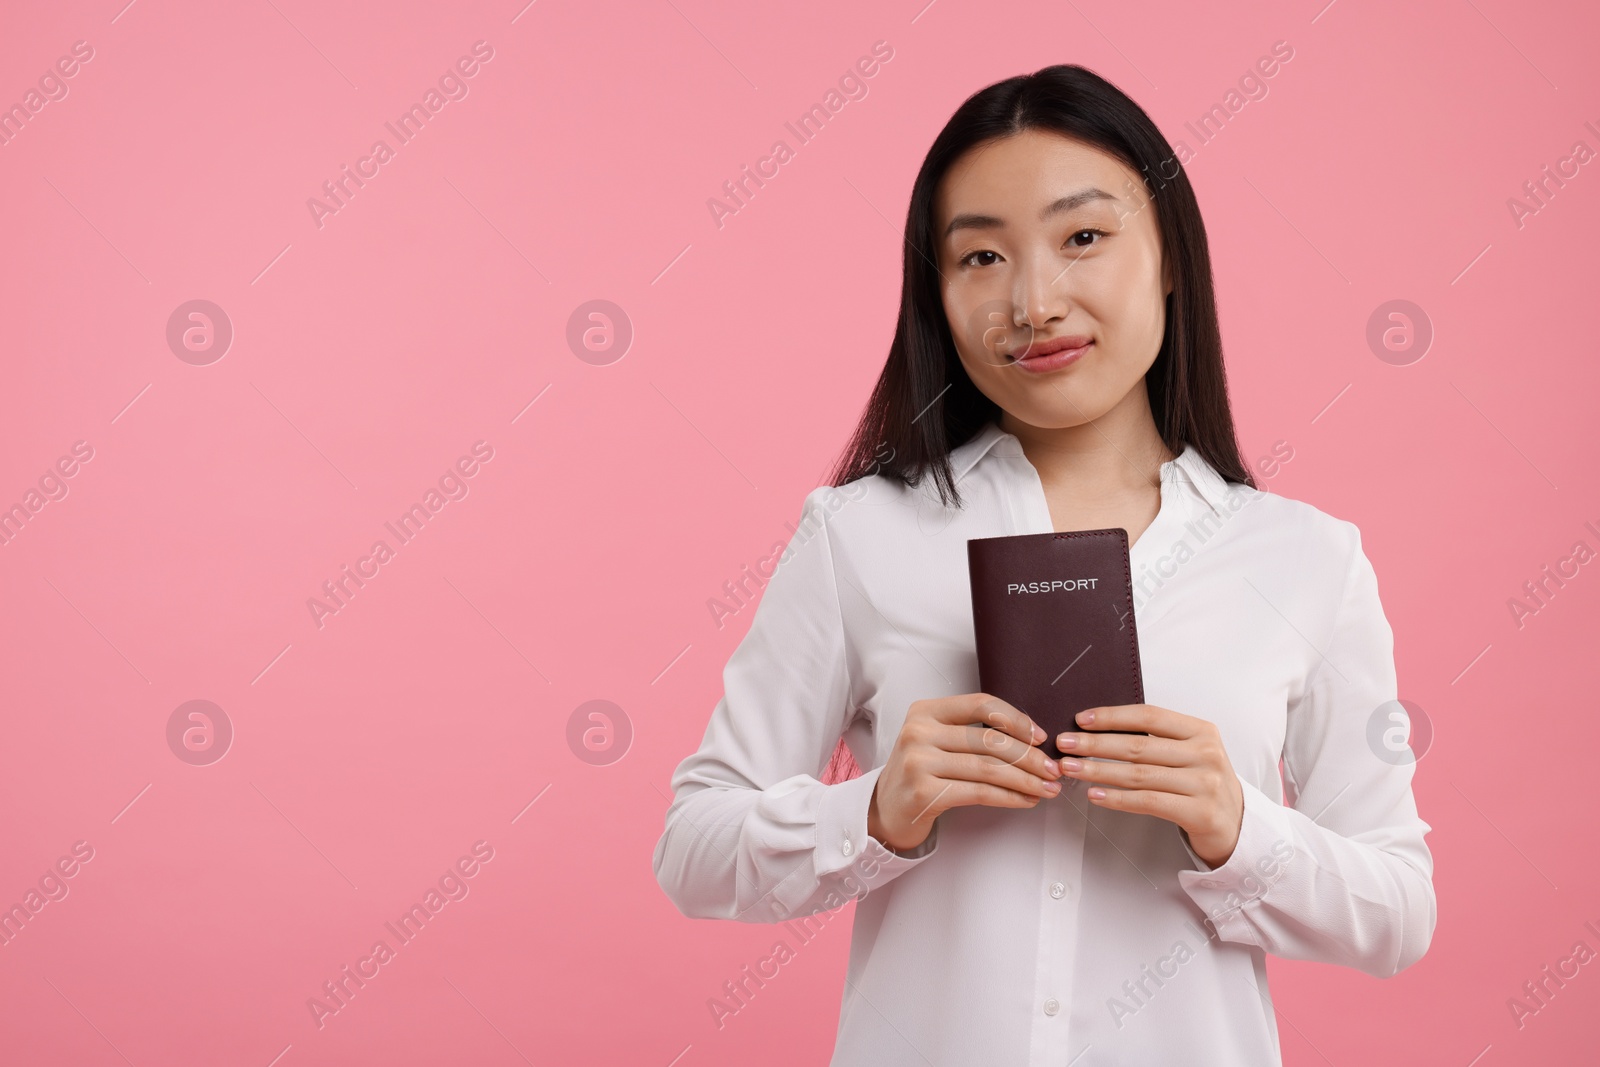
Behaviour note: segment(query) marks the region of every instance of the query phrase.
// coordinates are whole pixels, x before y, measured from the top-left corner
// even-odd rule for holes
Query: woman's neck
[[[1048,495],[1060,495],[1094,506],[1141,498],[1159,486],[1159,467],[1175,457],[1165,445],[1155,425],[1142,379],[1125,399],[1099,418],[1077,425],[1057,428],[1033,426],[1007,412],[1002,412],[998,425],[1018,438],[1030,463],[1035,467]]]

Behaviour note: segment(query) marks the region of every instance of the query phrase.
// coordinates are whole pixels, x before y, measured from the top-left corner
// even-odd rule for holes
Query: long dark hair
[[[1121,91],[1094,72],[1078,65],[1054,65],[987,86],[964,101],[935,139],[914,182],[905,226],[901,306],[888,358],[850,442],[826,481],[835,487],[876,472],[913,487],[931,470],[943,504],[961,506],[948,455],[1001,413],[999,407],[975,386],[961,364],[942,303],[934,218],[935,192],[948,169],[973,146],[1030,129],[1053,131],[1104,150],[1141,174],[1155,204],[1163,258],[1172,271],[1164,340],[1144,380],[1155,423],[1166,447],[1175,455],[1188,443],[1227,481],[1256,487],[1239,451],[1227,393],[1208,244],[1192,185],[1168,142],[1143,110]]]
[[[1239,452],[1227,391],[1208,242],[1193,188],[1172,148],[1145,112],[1120,90],[1094,72],[1078,65],[1054,65],[987,86],[964,101],[935,139],[916,178],[910,199],[903,248],[903,280],[899,318],[886,363],[848,446],[826,482],[837,487],[874,472],[914,487],[931,471],[943,504],[962,506],[948,455],[1000,414],[1000,408],[974,385],[961,363],[942,304],[934,226],[935,192],[948,169],[973,146],[1030,129],[1054,131],[1106,151],[1140,174],[1155,205],[1164,261],[1171,268],[1172,291],[1167,297],[1166,333],[1145,382],[1155,424],[1167,449],[1176,455],[1189,443],[1226,481],[1257,487]],[[861,771],[841,738],[821,779],[830,783],[856,777]]]

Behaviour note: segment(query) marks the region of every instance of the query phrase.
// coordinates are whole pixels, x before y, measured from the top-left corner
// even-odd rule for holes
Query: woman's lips
[[[1016,360],[1015,365],[1020,369],[1034,373],[1044,373],[1060,369],[1073,364],[1083,357],[1094,343],[1092,340],[1078,347],[1063,349],[1045,354]]]

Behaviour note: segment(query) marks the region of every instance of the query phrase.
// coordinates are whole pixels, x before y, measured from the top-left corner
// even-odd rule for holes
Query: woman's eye
[[[999,258],[998,254],[990,250],[979,250],[967,254],[958,261],[961,265],[977,267],[990,265]],[[1077,231],[1068,238],[1068,243],[1070,247],[1081,249],[1093,246],[1091,242],[1080,242],[1079,239],[1086,236],[1097,237],[1107,236],[1107,232],[1092,228]],[[978,262],[978,257],[994,257],[986,261]]]

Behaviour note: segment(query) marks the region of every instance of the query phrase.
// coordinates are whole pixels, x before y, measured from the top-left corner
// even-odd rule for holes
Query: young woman
[[[724,675],[725,688],[698,750],[680,763],[654,866],[659,883],[686,916],[782,923],[770,966],[718,1001],[734,1012],[820,921],[803,918],[858,900],[833,1064],[1024,1065],[1256,1065],[1282,1062],[1264,956],[1319,960],[1390,977],[1423,956],[1436,923],[1431,858],[1411,792],[1412,764],[1369,742],[1369,723],[1398,709],[1392,635],[1357,528],[1310,505],[1258,490],[1239,454],[1228,402],[1205,231],[1190,183],[1162,135],[1137,104],[1083,67],[1054,66],[985,88],[963,104],[932,145],[910,197],[899,322],[884,370],[832,485],[807,494],[800,525]],[[1092,708],[1057,742],[1072,758],[1048,760],[1041,731],[1019,710],[978,689],[965,542],[972,538],[1112,527],[1127,530],[1147,704]],[[865,773],[837,774],[841,746]]]

